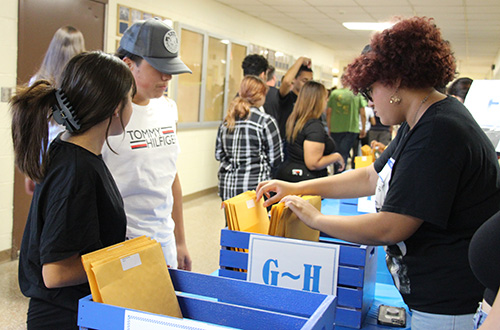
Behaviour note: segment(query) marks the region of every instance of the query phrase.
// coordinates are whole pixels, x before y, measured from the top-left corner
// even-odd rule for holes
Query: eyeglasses
[[[373,102],[372,95],[372,91],[371,87],[368,87],[368,88],[361,90],[360,89],[360,94],[364,97],[369,101]]]

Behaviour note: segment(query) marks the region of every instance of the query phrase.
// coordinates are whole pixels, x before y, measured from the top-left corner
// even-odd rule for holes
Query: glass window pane
[[[223,43],[223,40],[211,37],[209,39],[207,69],[205,93],[204,121],[218,121],[222,120],[224,100],[224,85],[226,73],[227,41]]]
[[[230,75],[229,80],[228,105],[236,95],[238,93],[240,84],[243,78],[243,71],[241,65],[246,55],[247,51],[247,47],[238,44],[232,43],[231,50]]]
[[[181,35],[180,56],[183,62],[192,70],[193,74],[180,74],[178,80],[178,86],[177,101],[179,116],[179,122],[199,122],[199,111],[201,86],[203,51],[203,34],[183,29],[182,28]]]

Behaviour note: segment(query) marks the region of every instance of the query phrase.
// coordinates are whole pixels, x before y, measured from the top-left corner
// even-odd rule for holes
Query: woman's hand
[[[280,201],[283,197],[293,193],[294,189],[294,183],[289,183],[284,181],[276,180],[271,180],[269,181],[264,181],[259,183],[256,190],[256,200],[258,201],[265,195],[267,199],[264,203],[265,208],[266,207]],[[275,195],[271,197],[271,192],[275,192]]]
[[[339,165],[338,170],[340,172],[342,172],[343,171],[345,167],[345,163],[343,158],[340,153],[337,153],[337,152],[332,155],[336,156],[336,160],[333,162]]]
[[[387,146],[382,143],[372,139],[371,144],[372,149],[377,150],[380,152],[383,152]]]
[[[296,214],[298,218],[302,221],[308,226],[316,230],[316,224],[318,219],[321,215],[321,212],[319,211],[313,206],[308,202],[302,198],[297,196],[290,195],[285,197],[280,201],[285,203],[285,206],[289,208]]]

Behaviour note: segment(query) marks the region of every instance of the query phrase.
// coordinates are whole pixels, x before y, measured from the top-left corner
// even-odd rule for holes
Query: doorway
[[[18,41],[17,84],[26,84],[39,68],[51,39],[58,28],[66,25],[70,25],[80,30],[84,37],[87,50],[102,50],[104,45],[105,27],[105,13],[108,0],[19,0]],[[24,184],[25,176],[16,168],[15,172],[14,183],[13,231],[12,240],[11,259],[17,258],[32,197],[25,192]]]

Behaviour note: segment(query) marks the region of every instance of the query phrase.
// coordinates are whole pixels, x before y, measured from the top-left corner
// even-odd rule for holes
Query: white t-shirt
[[[365,111],[366,120],[365,125],[365,132],[368,132],[371,128],[370,118],[374,117],[374,113],[373,108],[366,106],[364,107]],[[362,127],[361,120],[361,116],[360,117],[360,121],[359,128],[361,131]]]
[[[103,158],[110,170],[123,197],[127,219],[127,238],[133,238],[144,235],[154,238],[161,243],[168,266],[177,267],[177,258],[174,231],[175,224],[171,216],[173,204],[172,185],[177,172],[176,163],[180,149],[176,134],[176,125],[178,118],[177,106],[173,100],[162,97],[157,99],[151,99],[148,105],[144,106],[133,104],[133,111],[130,121],[122,135],[108,137],[109,145],[117,154],[110,151],[105,142],[103,149]]]

